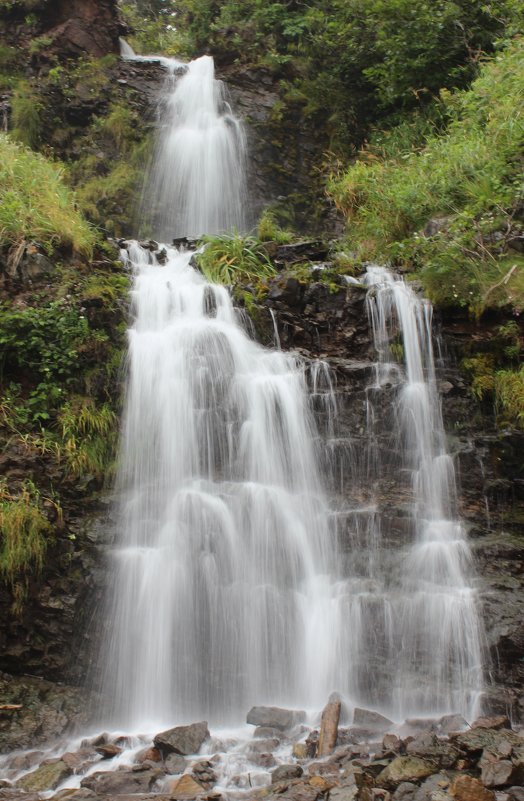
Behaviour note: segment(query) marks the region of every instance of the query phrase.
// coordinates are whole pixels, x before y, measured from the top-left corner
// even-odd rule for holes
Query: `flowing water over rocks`
[[[5,763],[8,779],[27,792],[59,789],[58,797],[146,797],[153,792],[172,798],[212,797],[215,791],[258,798],[256,786],[276,785],[262,794],[299,799],[337,798],[341,801],[397,798],[402,783],[416,790],[440,771],[466,766],[502,787],[520,778],[521,738],[515,733],[447,744],[442,716],[457,712],[471,721],[482,687],[482,642],[468,545],[457,516],[453,464],[446,451],[435,378],[430,307],[403,282],[380,268],[370,268],[364,278],[378,361],[358,368],[367,416],[366,426],[353,437],[340,437],[336,388],[329,365],[254,343],[226,288],[207,283],[191,263],[192,251],[165,246],[157,250],[129,242],[122,255],[133,277],[127,384],[119,482],[119,533],[111,553],[114,580],[106,614],[111,632],[103,650],[104,697],[102,717],[113,734],[86,738],[43,754],[52,761],[32,772],[42,755],[21,764]],[[179,65],[172,64],[164,127],[152,174],[155,225],[162,236],[191,236],[243,225],[242,132],[214,81],[212,60],[203,56],[171,82]],[[319,736],[311,731],[332,689],[340,692],[343,728],[328,738],[339,750],[314,764]],[[383,538],[382,492],[391,481],[403,499],[403,527],[396,543]],[[259,727],[255,741],[245,727],[219,733],[217,726],[238,725],[253,704],[248,720]],[[461,797],[451,787],[454,776],[444,775],[439,791],[444,799]],[[484,747],[495,749],[496,768],[477,764]],[[419,726],[434,729],[414,747],[408,740]],[[397,726],[409,716],[427,720]]]

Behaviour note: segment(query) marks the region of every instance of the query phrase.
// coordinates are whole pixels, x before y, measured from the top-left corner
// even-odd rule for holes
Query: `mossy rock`
[[[437,767],[434,762],[411,756],[401,756],[394,759],[377,777],[376,782],[378,787],[384,787],[388,789],[394,789],[403,782],[414,782],[428,777],[437,771]]]
[[[62,760],[55,761],[42,764],[39,768],[23,777],[17,782],[16,786],[28,792],[41,792],[54,789],[72,773],[71,768],[66,765]]]

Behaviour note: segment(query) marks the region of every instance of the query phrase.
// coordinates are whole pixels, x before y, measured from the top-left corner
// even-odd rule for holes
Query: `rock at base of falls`
[[[71,775],[72,770],[63,760],[57,759],[44,762],[34,771],[26,775],[19,779],[16,786],[28,792],[40,792],[56,788],[64,779]]]
[[[369,729],[371,731],[382,732],[386,731],[389,727],[394,725],[392,721],[379,713],[374,711],[356,707],[354,710],[353,722],[353,726],[357,726]]]
[[[477,779],[467,775],[463,775],[456,778],[451,787],[451,793],[455,801],[495,801],[495,793],[483,786],[481,782]]]
[[[173,782],[170,788],[170,796],[173,801],[191,801],[202,796],[205,791],[205,788],[191,776],[186,774]]]
[[[322,713],[318,747],[317,753],[319,757],[327,756],[332,753],[337,743],[338,727],[341,710],[341,698],[335,692],[330,698]]]
[[[204,721],[196,723],[176,727],[157,734],[154,738],[154,743],[163,753],[168,754],[172,752],[182,755],[188,755],[197,753],[204,742],[210,735],[207,722]]]
[[[274,784],[290,779],[300,778],[303,773],[303,769],[299,765],[293,764],[282,764],[271,773],[271,783]]]
[[[434,763],[414,756],[400,756],[395,758],[392,762],[379,773],[376,780],[378,786],[388,789],[394,789],[403,782],[417,781],[430,776],[434,773],[436,767]]]
[[[303,722],[306,716],[304,711],[296,710],[291,710],[274,707],[259,706],[257,707],[252,707],[247,716],[247,723],[261,727],[269,727],[283,731],[292,728],[296,725]]]

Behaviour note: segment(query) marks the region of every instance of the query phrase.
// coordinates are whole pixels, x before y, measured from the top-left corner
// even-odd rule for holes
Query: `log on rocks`
[[[341,709],[341,701],[340,697],[337,693],[333,693],[330,698],[322,713],[318,749],[318,756],[321,757],[331,754],[336,746]]]

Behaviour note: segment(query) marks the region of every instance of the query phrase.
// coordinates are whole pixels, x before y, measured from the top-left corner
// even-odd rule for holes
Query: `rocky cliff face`
[[[86,54],[98,57],[120,52],[118,39],[124,30],[114,0],[40,0],[31,4],[30,11],[22,4],[15,4],[6,8],[2,7],[0,14],[0,32],[7,41],[23,47],[36,38],[40,36],[40,45],[47,55],[59,55],[61,59]],[[39,48],[33,46],[33,55],[36,61]]]

